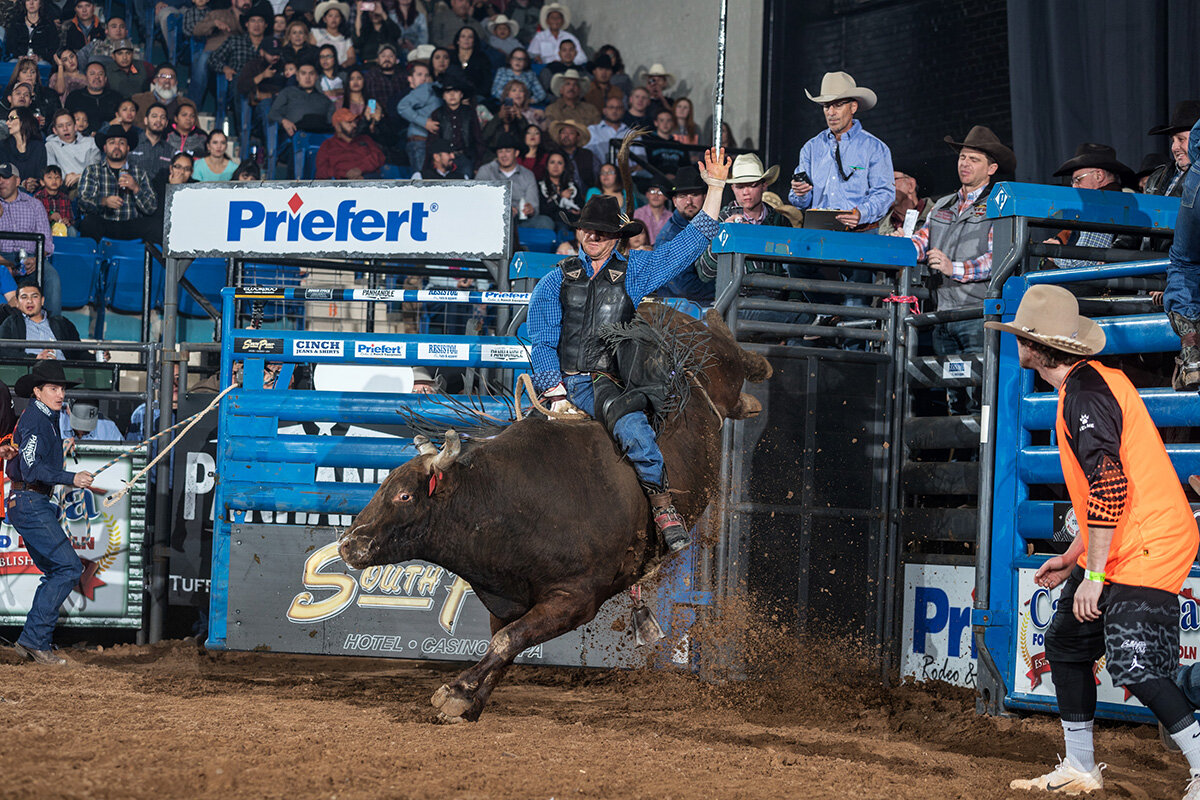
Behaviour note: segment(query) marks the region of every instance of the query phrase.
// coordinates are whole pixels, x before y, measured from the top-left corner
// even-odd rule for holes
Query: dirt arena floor
[[[65,650],[73,665],[57,669],[18,664],[6,649],[0,656],[0,798],[28,798],[505,798],[875,798],[927,800],[1027,796],[1006,790],[1010,778],[1031,776],[1061,751],[1059,723],[1046,715],[1019,719],[976,717],[971,692],[943,686],[884,688],[869,671],[827,657],[806,668],[778,662],[751,681],[716,683],[656,670],[627,672],[514,667],[478,724],[434,725],[429,696],[458,669],[454,665],[259,653],[207,653],[185,640],[153,645]],[[1149,726],[1101,725],[1097,735],[1099,754],[1109,764],[1107,797],[1179,798],[1187,778],[1181,757],[1163,751]]]

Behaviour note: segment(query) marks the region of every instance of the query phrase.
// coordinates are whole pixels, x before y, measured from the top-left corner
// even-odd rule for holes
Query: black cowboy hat
[[[79,382],[66,380],[61,363],[56,360],[44,359],[37,362],[28,374],[19,378],[15,384],[14,391],[18,397],[27,398],[32,397],[33,389],[48,383],[62,386],[68,389],[77,386]]]
[[[967,136],[961,141],[956,141],[948,134],[943,140],[958,152],[964,147],[968,147],[984,152],[994,160],[999,166],[999,171],[1010,174],[1015,171],[1017,162],[1015,153],[1001,142],[991,129],[985,126],[976,125],[972,127]]]
[[[102,149],[110,138],[121,138],[125,140],[130,150],[134,149],[137,145],[138,140],[138,136],[135,130],[126,130],[122,127],[118,125],[110,125],[94,134],[94,139],[98,148]]]
[[[615,71],[615,66],[610,56],[606,53],[600,53],[590,62],[586,64],[587,70],[593,71],[597,68],[602,68]]]
[[[498,151],[502,149],[513,149],[519,152],[523,149],[523,144],[512,134],[505,132],[498,137],[494,144],[493,150]]]
[[[474,96],[473,88],[468,85],[461,79],[454,75],[444,74],[433,86],[434,91],[439,97],[449,90],[458,90],[467,98]]]
[[[579,228],[600,231],[606,233],[615,234],[621,238],[628,238],[643,232],[646,228],[641,221],[625,218],[621,213],[619,199],[608,195],[597,195],[587,202],[578,217],[569,216],[564,212],[560,212],[560,217],[563,223],[572,228]]]
[[[1066,161],[1053,173],[1054,177],[1068,176],[1077,170],[1090,167],[1104,169],[1116,174],[1123,185],[1131,186],[1136,184],[1135,172],[1117,159],[1115,149],[1107,145],[1095,143],[1083,143],[1077,147],[1074,157]]]
[[[1167,124],[1154,127],[1148,131],[1148,135],[1173,135],[1179,132],[1191,130],[1200,118],[1200,102],[1189,100],[1178,102],[1174,108]]]
[[[1144,156],[1138,170],[1135,174],[1135,178],[1140,181],[1140,179],[1149,175],[1161,167],[1171,163],[1167,157],[1159,153],[1151,153]]]
[[[680,168],[676,173],[674,185],[671,190],[672,195],[683,192],[707,192],[707,186],[701,178],[699,168],[693,165],[688,165]]]
[[[432,155],[438,153],[450,153],[454,152],[452,145],[445,139],[438,136],[429,138],[426,149],[427,155]]]
[[[243,26],[252,17],[257,16],[261,18],[270,26],[274,19],[275,15],[272,4],[263,2],[261,3],[255,3],[242,15],[241,20]]]

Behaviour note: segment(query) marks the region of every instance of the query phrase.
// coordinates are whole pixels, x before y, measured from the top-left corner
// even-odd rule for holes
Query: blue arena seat
[[[222,303],[220,291],[226,284],[227,263],[225,259],[217,258],[201,258],[193,260],[183,275],[211,303],[219,310]],[[208,318],[208,314],[187,291],[181,289],[179,295],[179,313],[186,317]]]
[[[553,253],[557,246],[557,236],[555,230],[532,228],[520,228],[518,238],[522,245],[534,252]]]
[[[408,180],[412,178],[416,171],[410,166],[402,166],[391,164],[385,164],[382,169],[380,175],[381,179],[402,180]]]
[[[104,263],[104,297],[106,309],[120,313],[141,314],[143,302],[144,248],[143,242],[102,239],[100,250]],[[162,264],[156,260],[152,263],[151,284],[151,308],[161,308],[163,293],[164,271]]]
[[[54,253],[51,262],[59,274],[62,288],[62,304],[65,309],[81,309],[94,301],[98,298],[101,273],[101,260],[98,255],[96,241],[82,237],[54,237]]]

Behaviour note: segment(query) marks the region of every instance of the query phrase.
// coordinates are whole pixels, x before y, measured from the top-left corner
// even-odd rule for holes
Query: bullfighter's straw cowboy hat
[[[967,147],[984,152],[997,163],[1001,172],[1011,173],[1015,171],[1017,162],[1015,154],[1012,150],[1003,144],[990,128],[978,125],[971,128],[968,134],[961,142],[948,135],[944,137],[944,141],[957,151]]]
[[[869,110],[876,105],[877,97],[873,91],[865,87],[859,87],[848,73],[839,71],[825,73],[822,79],[819,94],[815,96],[805,89],[805,93],[810,100],[816,103],[821,104],[847,99],[858,101],[861,111]]]
[[[748,153],[737,156],[732,165],[730,177],[725,181],[726,185],[750,184],[765,180],[767,185],[773,184],[778,176],[779,168],[777,164],[764,171],[761,161],[756,154]]]
[[[1071,292],[1060,286],[1040,284],[1031,287],[1022,299],[1012,323],[985,322],[987,328],[1012,333],[1019,337],[1038,342],[1061,351],[1077,355],[1093,355],[1103,350],[1106,342],[1105,333],[1094,321],[1079,314],[1077,300]]]

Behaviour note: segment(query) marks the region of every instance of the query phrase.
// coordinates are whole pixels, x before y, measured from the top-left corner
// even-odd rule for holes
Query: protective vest
[[[636,309],[625,287],[627,262],[614,255],[594,278],[590,278],[583,262],[577,258],[567,259],[562,263],[563,277],[560,290],[562,317],[558,350],[561,371],[587,373],[591,372],[616,373],[616,362],[610,347],[601,340],[597,333],[605,325],[627,323],[633,319]]]
[[[988,238],[993,223],[986,215],[990,185],[974,202],[960,213],[956,211],[959,198],[958,192],[939,199],[927,216],[930,229],[929,248],[941,249],[952,261],[960,262],[977,258],[988,251]],[[938,310],[955,309],[982,304],[986,296],[988,280],[964,283],[943,276],[941,285],[937,291]]]
[[[1159,433],[1135,387],[1121,371],[1105,367],[1094,361],[1086,361],[1104,380],[1122,410],[1122,429],[1119,456],[1128,484],[1128,498],[1125,511],[1116,527],[1105,570],[1108,581],[1122,584],[1148,587],[1178,593],[1197,555],[1198,535],[1197,526],[1175,470],[1166,452]],[[1059,390],[1056,432],[1062,469],[1085,548],[1077,563],[1086,569],[1086,547],[1088,539],[1087,511],[1089,483],[1071,448],[1063,412],[1063,396],[1071,378],[1070,373]]]

